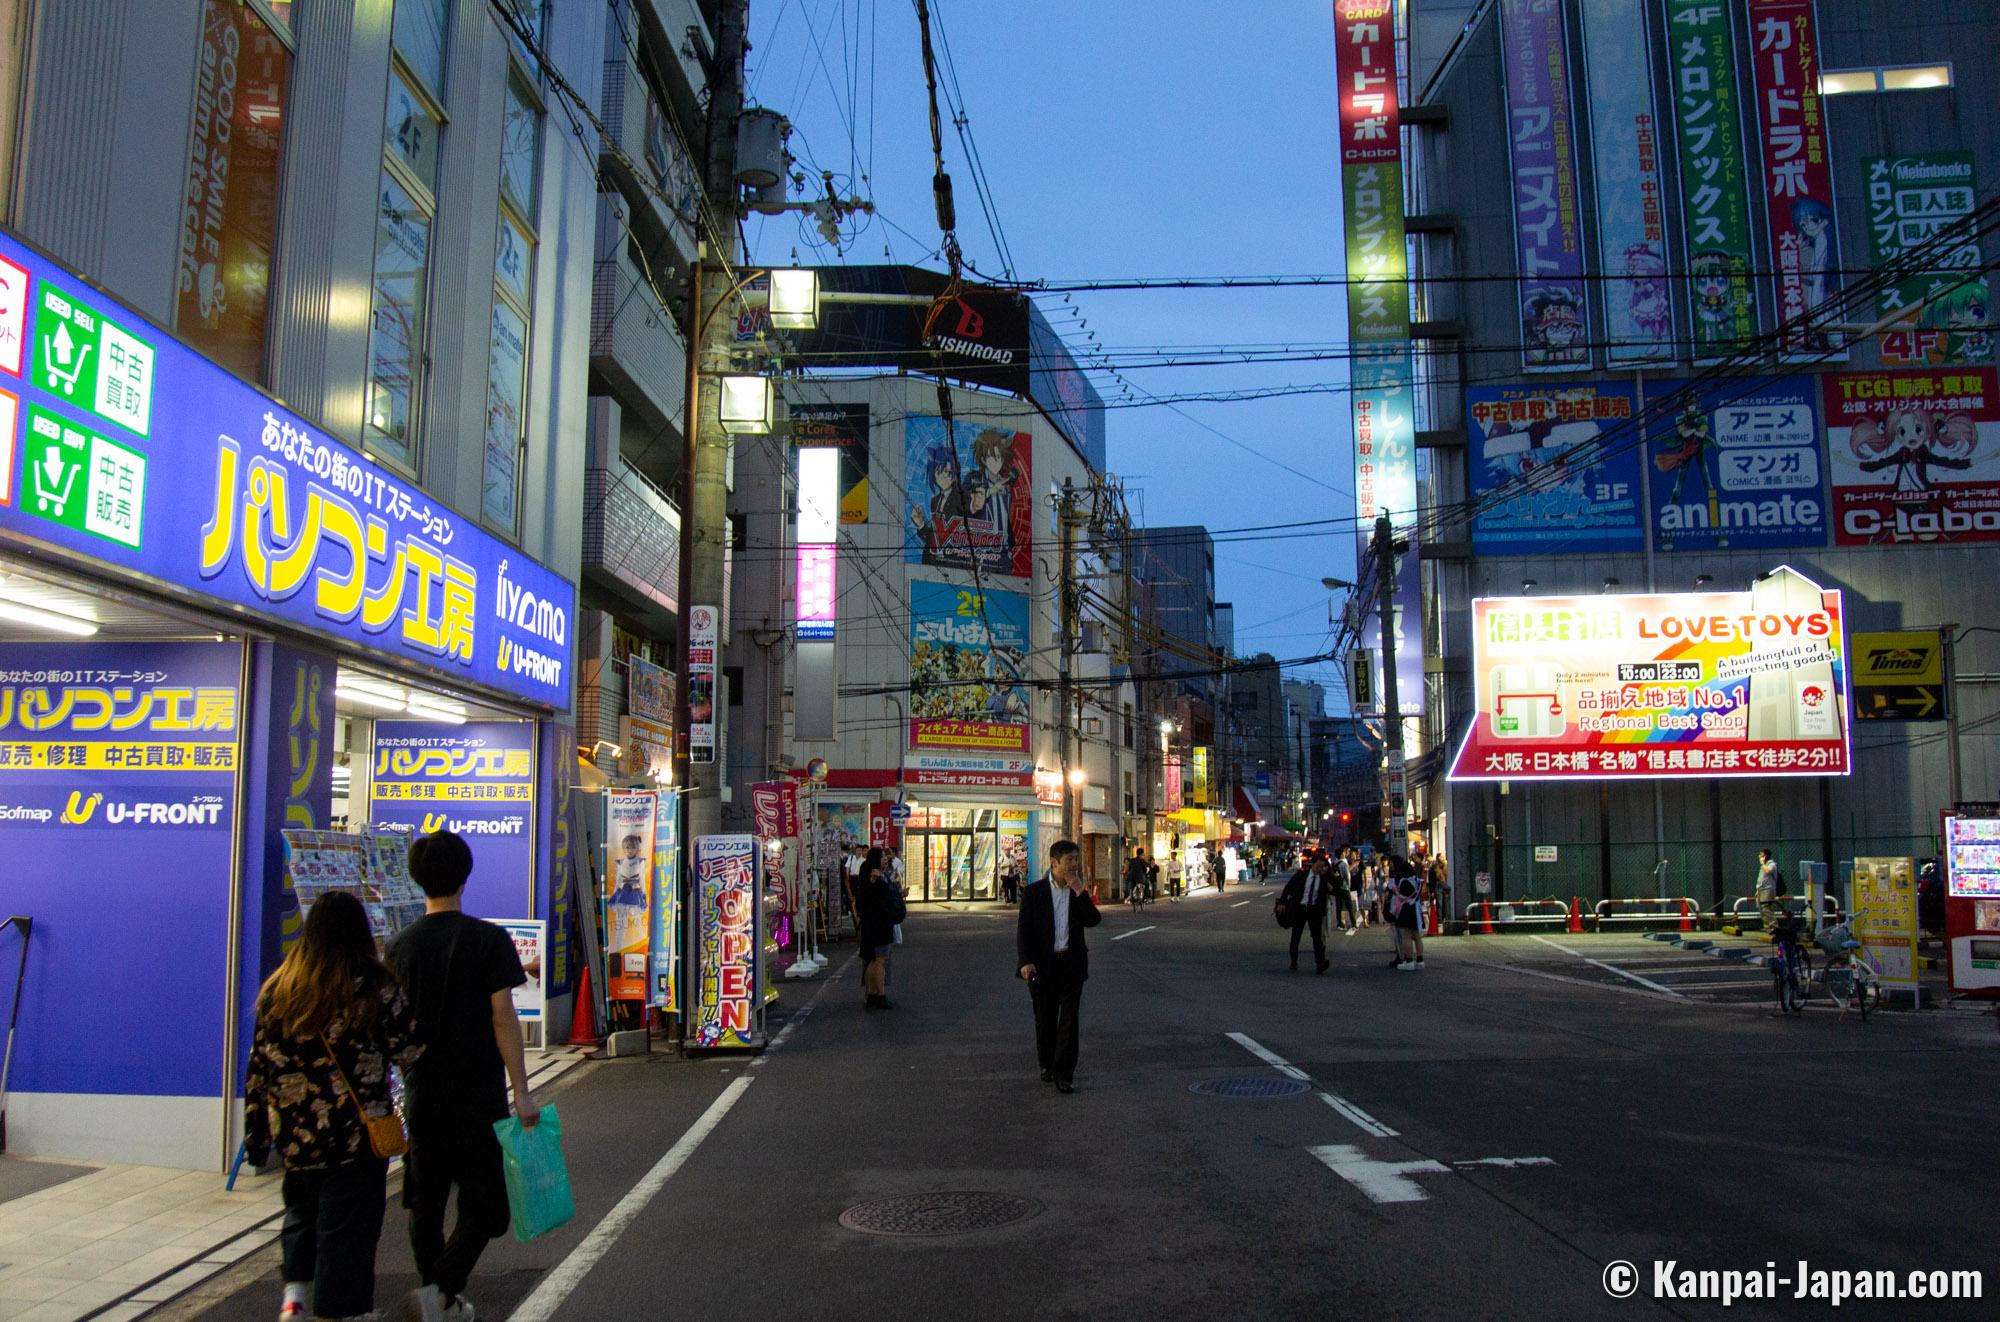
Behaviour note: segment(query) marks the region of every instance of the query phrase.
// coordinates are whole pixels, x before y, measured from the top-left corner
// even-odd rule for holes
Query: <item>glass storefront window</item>
[[[518,82],[510,78],[505,99],[501,160],[501,195],[525,216],[533,217],[536,212],[537,195],[536,182],[541,115]]]
[[[407,466],[414,460],[411,413],[416,394],[419,347],[422,343],[430,220],[393,176],[385,172],[382,183],[370,334],[369,394],[364,435],[368,451]]]
[[[482,509],[489,522],[510,530],[516,526],[527,332],[527,323],[506,301],[496,299],[493,310],[486,420]]]
[[[419,79],[432,90],[443,89],[447,22],[449,0],[395,0],[392,26],[393,45]]]
[[[440,124],[428,101],[413,89],[400,68],[392,66],[385,123],[385,147],[392,156],[401,161],[426,185],[436,188]]]

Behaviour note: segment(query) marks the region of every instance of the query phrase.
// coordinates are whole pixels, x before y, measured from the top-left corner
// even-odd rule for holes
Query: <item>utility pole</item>
[[[720,687],[720,655],[730,641],[720,632],[728,526],[726,477],[731,439],[720,427],[720,374],[726,369],[735,320],[721,316],[721,304],[730,296],[740,209],[736,167],[738,121],[742,113],[748,0],[722,0],[718,8],[713,62],[710,67],[704,183],[712,231],[702,242],[691,276],[688,343],[689,377],[681,483],[680,672],[676,705],[676,781],[684,790],[687,841],[721,830],[720,794],[726,777],[727,699],[719,690],[710,695],[716,746],[698,761],[690,744],[689,620],[697,605],[718,610],[715,674]]]
[[[1080,842],[1080,797],[1072,775],[1080,760],[1072,758],[1072,741],[1075,728],[1073,662],[1078,624],[1075,555],[1074,489],[1072,479],[1065,477],[1059,501],[1058,518],[1060,542],[1059,579],[1060,660],[1059,679],[1059,740],[1062,783],[1062,817],[1065,837]]]
[[[1376,562],[1382,662],[1382,694],[1384,718],[1384,741],[1390,778],[1388,847],[1392,854],[1401,856],[1407,849],[1407,806],[1404,751],[1404,728],[1399,705],[1395,647],[1396,620],[1395,605],[1396,543],[1387,511],[1379,513],[1372,542]]]

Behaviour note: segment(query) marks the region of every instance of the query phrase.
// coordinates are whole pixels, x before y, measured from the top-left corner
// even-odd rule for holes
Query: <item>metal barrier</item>
[[[1492,934],[1496,926],[1503,928],[1520,925],[1538,924],[1567,925],[1570,914],[1570,903],[1555,898],[1508,901],[1479,901],[1469,905],[1466,914],[1467,931],[1482,934]]]
[[[1739,932],[1753,928],[1762,930],[1762,916],[1753,894],[1736,898],[1731,905],[1731,921]],[[1822,906],[1821,921],[1843,922],[1847,919],[1844,907],[1833,896],[1827,895]],[[1806,896],[1789,895],[1778,897],[1777,903],[1789,914],[1804,914],[1809,901]]]
[[[8,1081],[27,963],[29,938],[32,928],[32,919],[25,915],[14,915],[0,921],[0,932],[9,927],[18,927],[21,940],[21,951],[8,1021],[4,1055],[0,1055],[0,1153],[4,1153],[6,1146],[6,1127],[5,1123]]]
[[[1678,922],[1682,930],[1693,930],[1700,909],[1690,897],[1632,897],[1601,900],[1594,908],[1594,920],[1597,930],[1603,931],[1607,923],[1645,923]],[[1633,912],[1615,912],[1617,906],[1634,906]]]

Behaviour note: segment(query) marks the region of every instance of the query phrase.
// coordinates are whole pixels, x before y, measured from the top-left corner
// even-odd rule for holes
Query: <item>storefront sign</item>
[[[1818,378],[1823,391],[1837,544],[1845,546],[1916,542],[1961,543],[2000,541],[2000,381],[1993,367],[1824,374]]]
[[[800,544],[796,550],[796,582],[797,636],[800,641],[831,641],[835,638],[837,614],[836,569],[836,547],[832,544]]]
[[[513,989],[513,1002],[517,1015],[524,1024],[539,1023],[545,1016],[544,972],[546,937],[546,924],[543,920],[503,919],[495,923],[511,936],[527,979],[525,983]]]
[[[870,495],[870,427],[869,406],[864,403],[816,403],[793,401],[788,406],[793,442],[798,448],[829,447],[838,452],[837,479],[838,522],[843,525],[867,524],[869,517]]]
[[[1948,693],[1943,684],[1941,635],[1935,630],[1906,631],[1857,633],[1850,636],[1850,652],[1853,659],[1854,716],[1859,720],[1947,720]]]
[[[761,850],[755,835],[705,835],[694,840],[695,941],[699,960],[689,1032],[690,1046],[706,1049],[756,1047],[762,982],[759,974],[760,950]]]
[[[1472,387],[1466,391],[1465,416],[1472,450],[1471,483],[1473,498],[1483,504],[1472,520],[1472,539],[1478,552],[1491,555],[1632,552],[1644,550],[1639,452],[1634,440],[1635,393],[1630,385],[1608,382]],[[1485,504],[1496,490],[1507,495],[1503,503]]]
[[[905,421],[905,475],[910,504],[905,516],[905,560],[911,564],[966,569],[1025,578],[1031,576],[1033,528],[1032,450],[1031,435],[956,420],[948,440],[941,417],[914,414]]]
[[[675,696],[675,680],[672,673],[634,654],[628,654],[626,708],[628,714],[671,728]]]
[[[1585,79],[1597,220],[1597,250],[1606,319],[1607,361],[1613,367],[1668,361],[1673,357],[1673,325],[1668,288],[1663,186],[1660,173],[1661,127],[1657,118],[1645,6],[1626,0],[1581,0]]]
[[[800,830],[797,790],[795,783],[787,781],[755,783],[751,788],[751,800],[755,825],[754,832],[761,840],[788,839],[797,835]]]
[[[447,829],[465,838],[474,856],[473,882],[466,892],[467,910],[481,916],[520,917],[534,864],[530,824],[535,814],[534,724],[523,721],[470,722],[457,725],[414,720],[377,720],[369,787],[369,821],[422,835]]]
[[[1651,489],[1657,548],[1665,551],[1761,548],[1816,547],[1826,545],[1826,520],[1815,378],[1802,376],[1778,378],[1721,378],[1697,382],[1663,381],[1657,389],[1684,401],[1671,418],[1651,422],[1646,452],[1653,465]]]
[[[1186,806],[1196,808],[1206,808],[1213,805],[1210,771],[1212,761],[1211,750],[1208,746],[1196,746],[1191,751],[1191,759],[1186,778],[1185,792]]]
[[[1590,322],[1585,284],[1574,114],[1569,88],[1564,8],[1553,0],[1501,0],[1500,29],[1506,88],[1508,136],[1524,371],[1570,370],[1590,365]]]
[[[1849,905],[1851,931],[1864,948],[1853,953],[1859,959],[1865,960],[1885,989],[1891,988],[1915,991],[1918,986],[1917,946],[1918,942],[1917,894],[1913,858],[1855,858],[1853,865]]]
[[[242,645],[235,643],[72,643],[0,644],[0,897],[0,911],[31,915],[36,929],[19,1011],[18,1044],[8,1084],[16,1092],[216,1097],[229,958],[227,945],[242,735]],[[148,1032],[103,1033],[104,1006],[120,970],[158,969],[158,986],[143,994]]]
[[[719,608],[711,605],[697,605],[690,610],[688,620],[687,675],[689,719],[689,760],[694,763],[710,763],[716,760],[717,653],[719,646]]]
[[[1785,352],[1821,361],[1848,357],[1825,327],[1829,301],[1839,296],[1841,279],[1832,167],[1819,87],[1820,68],[1813,0],[1748,0],[1753,102],[1762,157],[1770,268],[1775,273],[1777,313]]]
[[[14,502],[0,504],[0,540],[22,543],[211,605],[239,610],[526,700],[567,707],[574,585],[357,454],[11,238],[0,235],[0,279],[27,272],[29,344],[19,381],[0,375],[0,388],[19,393],[18,421],[0,442],[21,460]]]
[[[911,747],[922,749],[964,749],[1025,756],[1029,750],[1030,705],[1027,690],[1021,681],[1029,648],[1028,598],[1018,593],[912,580],[910,584],[911,614]]]
[[[1676,120],[1675,143],[1680,184],[1683,259],[1692,277],[1687,283],[1694,356],[1697,361],[1713,361],[1745,347],[1756,334],[1756,308],[1748,275],[1751,265],[1751,200],[1739,126],[1740,106],[1731,7],[1712,0],[1666,0],[1667,55]]]
[[[649,929],[650,999],[652,1005],[670,1013],[682,1009],[679,957],[681,934],[681,870],[680,791],[666,790],[657,793],[654,815],[652,886]]]
[[[647,1000],[651,920],[651,883],[655,860],[657,795],[652,791],[610,791],[605,794],[607,863],[603,889],[604,939],[607,998],[613,1000]]]
[[[1780,567],[1743,592],[1478,599],[1473,602],[1475,718],[1457,752],[1450,777],[1459,780],[1681,778],[1846,774],[1850,767],[1845,692],[1847,671],[1840,592],[1824,590],[1788,567]]]
[[[1060,806],[1064,798],[1064,781],[1060,770],[1038,768],[1033,774],[1033,786],[1038,803],[1047,806]]]
[[[904,769],[904,778],[908,783],[918,785],[1008,788],[1026,788],[1030,786],[1034,767],[1032,759],[1024,755],[1008,756],[989,756],[940,753],[915,753],[910,756]]]
[[[644,774],[663,782],[671,782],[674,755],[672,725],[636,716],[626,716],[619,720],[619,741],[625,758],[638,763]]]
[[[1163,787],[1164,811],[1171,814],[1180,811],[1183,805],[1182,764],[1179,755],[1167,755],[1164,760],[1163,771]]]
[[[1874,156],[1864,159],[1873,268],[1897,269],[1922,251],[1922,270],[1884,287],[1878,295],[1877,314],[1884,320],[1905,309],[1917,309],[1906,322],[1879,337],[1882,366],[1991,364],[1994,344],[1990,326],[1990,284],[1982,271],[1978,238],[1962,231],[1960,240],[1937,247],[1939,233],[1963,221],[1974,210],[1978,196],[1974,153],[1963,151]]]

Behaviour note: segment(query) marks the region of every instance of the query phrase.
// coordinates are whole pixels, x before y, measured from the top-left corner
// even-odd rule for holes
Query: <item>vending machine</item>
[[[2000,817],[1952,816],[1944,820],[1944,850],[1946,893],[1946,928],[1950,983],[1953,993],[2000,999]]]

